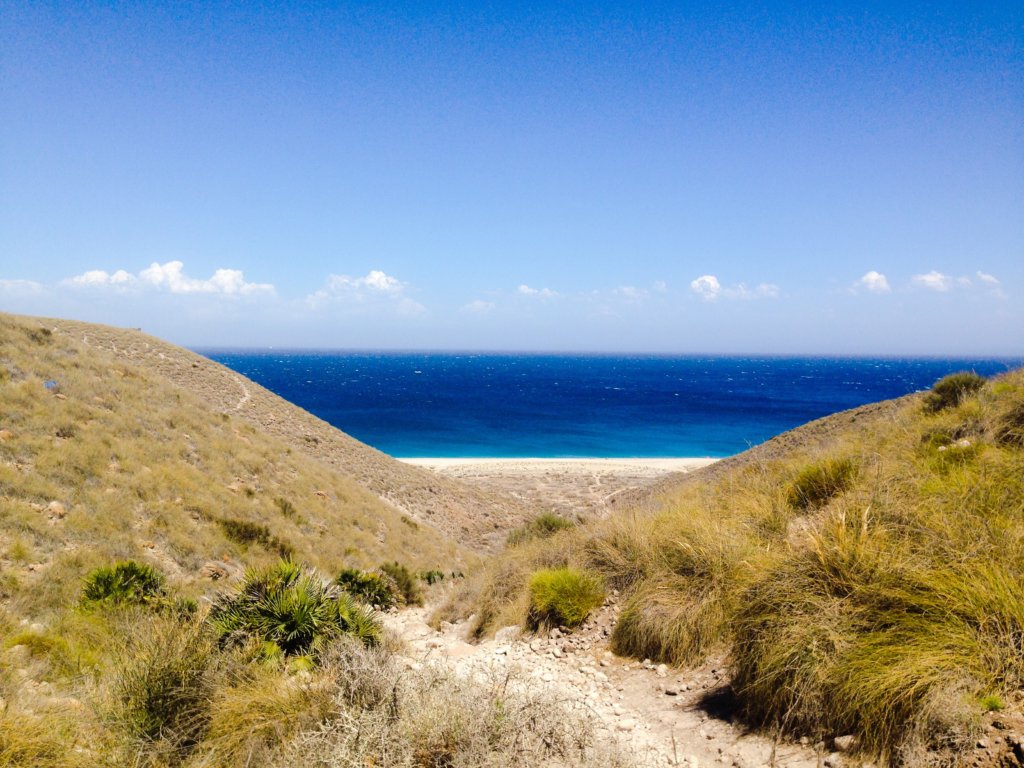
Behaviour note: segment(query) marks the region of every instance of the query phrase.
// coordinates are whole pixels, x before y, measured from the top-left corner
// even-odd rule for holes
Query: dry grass
[[[617,517],[511,551],[490,565],[472,604],[484,631],[508,623],[527,623],[529,604],[523,599],[529,572],[566,564],[595,570],[626,599],[613,639],[617,652],[680,664],[696,663],[716,652],[731,655],[734,687],[751,722],[818,739],[850,732],[859,734],[864,751],[902,764],[952,760],[970,743],[988,701],[1009,701],[1024,682],[1024,455],[1018,436],[1024,410],[1024,372],[1017,371],[973,389],[957,388],[955,401],[937,410],[922,397],[905,399],[869,421],[838,415],[797,439],[780,439],[772,449],[751,452],[760,459],[738,460],[682,484],[666,495],[658,512]]]

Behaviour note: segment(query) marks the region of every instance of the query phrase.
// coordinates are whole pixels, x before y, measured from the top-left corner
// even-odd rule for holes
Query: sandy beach
[[[554,511],[570,517],[601,517],[615,507],[619,499],[625,494],[641,489],[667,474],[693,471],[713,463],[718,459],[689,457],[685,458],[440,458],[405,458],[400,461],[432,470],[482,488],[512,495],[539,511]]]

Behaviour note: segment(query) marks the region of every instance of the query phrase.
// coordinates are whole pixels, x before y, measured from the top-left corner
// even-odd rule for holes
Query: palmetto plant
[[[380,635],[380,627],[370,614],[337,586],[328,584],[313,571],[290,560],[284,560],[273,566],[248,571],[238,593],[223,596],[217,601],[211,614],[211,620],[223,644],[240,644],[251,641],[260,642],[265,658],[307,656],[315,660],[331,640],[343,634],[355,636],[367,645],[376,645]]]

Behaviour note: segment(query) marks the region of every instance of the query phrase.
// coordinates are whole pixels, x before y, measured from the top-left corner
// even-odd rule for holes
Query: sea
[[[200,349],[200,353],[235,370],[367,444],[396,457],[602,458],[719,457],[735,454],[790,429],[827,414],[925,389],[947,373],[968,369],[987,376],[1023,365],[1021,359],[975,359],[522,354]]]

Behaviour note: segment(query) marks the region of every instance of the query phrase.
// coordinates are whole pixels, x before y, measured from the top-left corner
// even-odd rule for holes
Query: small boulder
[[[843,735],[834,738],[834,747],[837,752],[843,753],[847,753],[855,749],[857,745],[857,737],[854,735]]]

